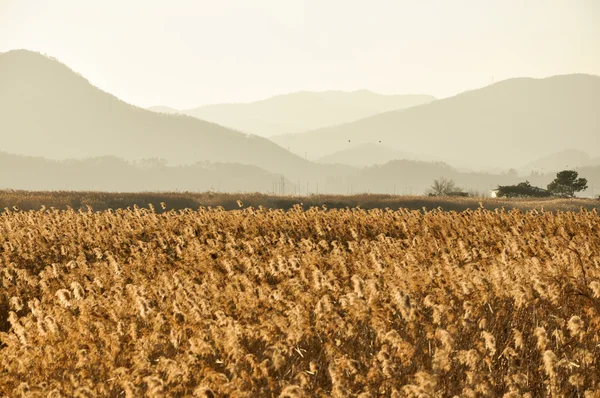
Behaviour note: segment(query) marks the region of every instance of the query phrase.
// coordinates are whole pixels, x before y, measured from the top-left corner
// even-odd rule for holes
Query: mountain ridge
[[[110,192],[187,191],[257,191],[264,192],[272,187],[272,181],[279,179],[279,176],[254,166],[229,163],[196,164],[187,166],[171,167],[166,166],[142,167],[115,156],[103,156],[81,159],[66,159],[61,161],[38,157],[10,154],[0,150],[0,189],[48,190],[53,191],[101,191]]]
[[[551,172],[555,172],[567,169],[574,169],[582,167],[595,166],[600,165],[600,158],[593,158],[584,151],[576,149],[566,149],[561,151],[552,153],[534,160],[519,168],[520,172],[542,171]]]
[[[339,90],[327,90],[323,91],[304,91],[282,94],[257,101],[249,102],[210,104],[199,107],[182,110],[182,113],[204,120],[208,120],[241,131],[267,137],[287,132],[297,132],[334,125],[359,119],[363,117],[377,114],[388,110],[405,108],[429,102],[435,100],[433,96],[419,94],[399,95],[388,95],[378,94],[368,90],[357,90],[348,92]]]
[[[198,161],[231,162],[254,165],[272,172],[288,174],[293,177],[306,172],[317,173],[317,168],[309,162],[266,139],[241,133],[216,124],[184,115],[165,115],[131,105],[94,86],[84,77],[53,58],[26,50],[15,50],[0,54],[0,134],[4,151],[17,154],[46,157],[52,159],[77,158],[112,155],[129,160],[157,157],[166,159],[173,164],[193,164]]]
[[[272,140],[298,154],[308,152],[312,158],[325,156],[341,149],[349,139],[356,144],[381,140],[391,148],[441,157],[450,153],[454,156],[473,160],[473,164],[484,163],[492,156],[497,159],[496,166],[510,168],[571,145],[573,138],[582,147],[600,148],[600,115],[595,108],[600,101],[600,76],[583,74],[553,76],[545,79],[524,78],[508,79],[480,89],[467,91],[454,96],[411,108],[383,113],[350,123],[301,133],[275,136]],[[495,145],[486,147],[485,142],[491,140]]]
[[[155,112],[169,114],[179,114],[182,112],[179,110],[171,107],[165,106],[152,106],[145,109]]]

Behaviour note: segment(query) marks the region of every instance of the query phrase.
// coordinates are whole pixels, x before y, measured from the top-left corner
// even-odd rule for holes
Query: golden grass
[[[600,392],[600,220],[597,211],[565,212],[478,210],[462,212],[345,209],[333,210],[293,208],[289,211],[247,208],[230,211],[201,209],[162,212],[136,207],[126,210],[96,212],[67,210],[5,211],[0,216],[0,396],[58,397],[69,396],[325,397],[443,397],[598,396]]]
[[[131,207],[135,205],[146,206],[150,203],[157,204],[163,202],[168,204],[169,209],[181,210],[187,208],[196,209],[201,206],[222,207],[227,210],[234,210],[240,208],[236,201],[241,200],[246,206],[288,210],[299,204],[305,209],[324,205],[331,209],[336,208],[353,208],[359,206],[364,209],[407,208],[413,210],[420,210],[424,207],[430,210],[440,207],[444,210],[461,211],[480,208],[480,202],[488,209],[493,210],[497,208],[529,210],[543,208],[548,211],[578,211],[582,207],[588,210],[596,209],[600,210],[600,200],[590,199],[532,198],[519,198],[511,199],[411,196],[378,194],[333,195],[287,196],[268,195],[259,193],[224,193],[206,192],[202,193],[180,192],[153,192],[131,193],[91,192],[61,191],[43,192],[5,190],[0,192],[0,211],[5,208],[11,209],[15,206],[23,210],[39,210],[42,205],[64,210],[70,207],[76,210],[85,209],[89,206],[98,211]]]

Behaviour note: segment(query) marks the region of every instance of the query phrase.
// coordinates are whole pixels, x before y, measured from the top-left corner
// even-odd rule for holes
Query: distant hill
[[[209,105],[181,111],[185,114],[235,129],[244,132],[269,137],[274,135],[300,132],[353,121],[387,111],[402,109],[430,102],[436,98],[428,95],[382,95],[366,90],[359,90],[351,92],[335,91],[311,92],[306,91],[282,95],[251,103],[223,104]]]
[[[169,191],[186,191],[267,192],[272,189],[273,181],[280,180],[279,176],[265,171],[257,167],[230,163],[198,164],[182,167],[138,167],[117,157],[107,156],[84,159],[58,161],[35,157],[16,155],[0,152],[0,189],[102,191],[124,192]]]
[[[326,164],[338,164],[347,165],[360,168],[383,164],[397,160],[405,160],[429,162],[445,162],[460,170],[470,169],[464,166],[466,162],[453,158],[452,156],[438,157],[425,154],[417,154],[390,148],[381,143],[365,143],[363,144],[357,144],[329,155],[324,156],[316,160],[317,163]]]
[[[495,189],[500,185],[512,185],[528,180],[532,185],[545,188],[556,176],[555,172],[534,173],[522,176],[505,172],[500,173],[460,171],[442,162],[425,162],[409,160],[395,160],[382,165],[378,165],[361,169],[347,180],[347,184],[351,186],[354,193],[368,192],[373,193],[424,194],[431,186],[434,180],[443,177],[454,180],[461,190],[472,193],[477,192],[484,196],[489,196],[491,189]],[[580,176],[588,179],[588,189],[576,196],[585,197],[597,197],[600,193],[600,166],[591,167],[587,166],[578,169]]]
[[[179,114],[183,113],[179,110],[166,106],[154,106],[146,109],[155,112],[167,114]]]
[[[567,169],[573,169],[588,166],[595,166],[600,165],[600,158],[592,158],[584,151],[573,149],[568,149],[551,154],[540,158],[523,166],[520,170],[524,172],[536,171],[541,172],[556,172]]]
[[[517,167],[539,157],[568,148],[583,149],[593,151],[592,156],[600,156],[600,77],[580,74],[550,77],[545,79],[520,78],[503,81],[484,88],[463,93],[456,96],[403,110],[384,113],[354,122],[307,132],[273,137],[274,141],[298,154],[307,154],[312,158],[325,156],[343,149],[349,140],[356,144],[382,141],[389,147],[415,153],[425,153],[442,158],[446,156],[467,160],[473,165],[482,164],[506,168]]]
[[[365,167],[374,165],[387,163],[394,160],[405,159],[418,160],[418,155],[391,149],[382,144],[366,143],[353,146],[323,157],[316,161],[320,163],[339,164],[344,164],[359,167]]]
[[[166,115],[132,106],[93,86],[84,78],[54,59],[30,51],[18,50],[0,54],[0,137],[2,144],[0,148],[6,152],[54,159],[83,158],[111,155],[130,160],[155,157],[164,158],[174,165],[193,164],[199,161],[204,161],[253,165],[272,172],[298,178],[307,173],[319,173],[315,166],[264,138],[246,135],[212,123],[181,115]]]
[[[257,192],[281,195],[281,176],[267,172],[257,167],[232,163],[200,163],[188,166],[167,167],[160,160],[152,159],[134,163],[112,156],[107,156],[59,161],[0,152],[0,190],[9,189],[67,191],[148,192],[168,191],[191,192]],[[510,185],[527,180],[536,186],[545,187],[555,176],[554,172],[538,173],[524,176],[508,173],[461,172],[442,162],[425,162],[403,159],[360,169],[341,169],[339,176],[307,181],[296,181],[285,179],[285,194],[306,195],[307,189],[310,194],[382,193],[405,195],[419,195],[425,193],[435,179],[442,177],[453,179],[464,191],[476,191],[487,196],[490,190],[500,185]],[[579,196],[590,197],[600,195],[600,166],[578,168],[581,176],[588,179],[588,189]]]

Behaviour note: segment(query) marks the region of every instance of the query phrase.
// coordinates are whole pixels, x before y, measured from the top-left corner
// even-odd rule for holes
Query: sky
[[[559,74],[580,73],[600,74],[600,1],[596,0],[324,0],[126,0],[83,1],[79,0],[0,0],[0,52],[16,49],[34,50],[56,58],[84,76],[93,84],[130,103],[140,106],[164,105],[184,109],[212,103],[252,101],[295,91],[350,90],[366,89],[387,94],[429,94],[442,98],[512,77],[545,77]]]

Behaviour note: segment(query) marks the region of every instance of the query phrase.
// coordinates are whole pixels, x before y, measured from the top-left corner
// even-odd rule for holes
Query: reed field
[[[600,217],[597,210],[556,211],[488,210],[478,206],[466,211],[310,208],[268,209],[239,202],[237,210],[226,211],[219,207],[176,210],[148,207],[97,211],[47,208],[28,211],[8,208],[0,214],[0,396],[21,397],[455,397],[600,397]]]
[[[298,196],[257,193],[195,192],[135,192],[48,191],[0,190],[0,212],[7,208],[11,209],[15,206],[22,210],[39,210],[41,206],[63,210],[70,208],[86,210],[89,205],[96,211],[133,207],[135,204],[142,205],[165,202],[169,204],[169,209],[180,210],[188,208],[196,209],[201,206],[221,207],[226,210],[240,209],[236,201],[241,200],[248,207],[262,207],[288,210],[299,204],[305,210],[315,206],[320,207],[324,205],[331,209],[340,209],[360,207],[364,209],[395,209],[402,208],[414,210],[442,208],[447,211],[463,211],[469,209],[476,209],[482,205],[491,210],[504,208],[508,210],[517,209],[524,211],[536,209],[544,209],[548,211],[577,211],[581,208],[600,211],[600,198],[561,198],[557,197],[539,198],[444,197],[440,197],[362,193],[350,195],[315,194]],[[159,207],[155,210],[160,213],[164,210]]]

